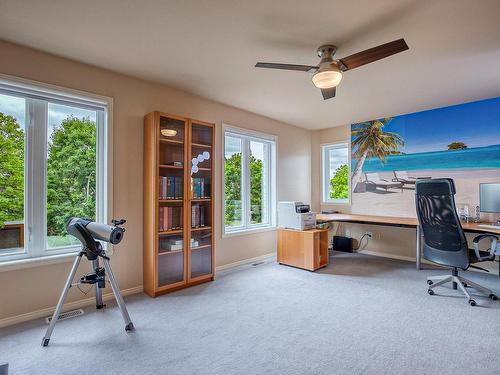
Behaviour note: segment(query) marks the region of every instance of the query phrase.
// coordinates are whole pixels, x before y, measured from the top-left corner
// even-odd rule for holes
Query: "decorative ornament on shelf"
[[[204,151],[203,153],[198,155],[197,157],[192,159],[191,175],[198,172],[199,171],[198,164],[204,162],[202,161],[209,160],[210,158],[210,154],[208,151]]]
[[[161,134],[166,137],[175,137],[177,135],[177,131],[172,129],[161,129]]]

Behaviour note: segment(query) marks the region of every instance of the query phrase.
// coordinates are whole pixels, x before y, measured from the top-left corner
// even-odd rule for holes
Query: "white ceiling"
[[[163,83],[217,101],[309,129],[325,128],[365,120],[476,100],[500,95],[500,0],[358,0],[354,1],[320,0],[201,0],[195,1],[163,0],[0,0],[0,38],[127,74]],[[401,37],[405,38],[411,50],[345,73],[334,99],[323,101],[320,92],[311,84],[311,74],[301,72],[265,70],[253,68],[256,61],[280,62],[317,65],[316,47],[331,42],[339,47],[336,57],[342,57]]]

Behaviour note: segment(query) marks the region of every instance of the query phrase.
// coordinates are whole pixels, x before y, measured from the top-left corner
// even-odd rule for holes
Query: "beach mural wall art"
[[[457,204],[466,204],[474,211],[479,201],[479,182],[500,182],[500,97],[480,101],[376,120],[368,121],[351,125],[351,166],[352,212],[365,214],[415,217],[414,197],[415,181],[420,178],[454,178],[457,190],[456,198]]]

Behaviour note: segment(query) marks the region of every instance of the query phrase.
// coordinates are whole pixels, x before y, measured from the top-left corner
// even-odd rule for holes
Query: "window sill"
[[[74,258],[80,249],[75,249],[75,251],[70,252],[66,253],[40,257],[34,258],[28,258],[16,260],[0,262],[0,272],[4,272],[8,271],[24,269],[41,266],[51,265],[52,264],[67,263]]]
[[[320,203],[323,205],[327,205],[344,206],[350,206],[353,204],[349,201],[350,202],[342,202],[328,201],[324,201]]]
[[[237,230],[228,232],[224,232],[222,236],[224,238],[253,234],[263,232],[274,231],[276,230],[276,226],[267,226],[265,227],[260,227],[248,229]]]

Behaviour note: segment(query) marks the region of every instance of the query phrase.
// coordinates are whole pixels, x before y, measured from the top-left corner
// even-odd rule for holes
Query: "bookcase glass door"
[[[157,247],[158,251],[158,287],[184,281],[184,275],[185,253],[186,249],[184,245],[184,221],[185,216],[184,207],[185,150],[186,130],[186,121],[170,117],[160,116],[158,159],[158,237]]]
[[[194,122],[191,125],[191,144],[190,167],[191,182],[190,187],[191,212],[190,219],[191,232],[190,247],[190,278],[193,279],[211,274],[212,268],[213,222],[212,224],[213,200],[212,178],[213,160],[212,150],[213,142],[213,127]]]

